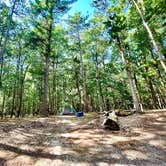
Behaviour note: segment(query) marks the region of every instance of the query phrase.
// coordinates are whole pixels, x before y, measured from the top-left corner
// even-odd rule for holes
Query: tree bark
[[[139,87],[136,75],[135,71],[134,74],[134,82],[136,89],[138,93],[138,99],[140,103],[140,109],[143,113],[143,102],[142,97],[140,92],[139,94]]]
[[[138,98],[136,92],[135,86],[133,81],[129,67],[128,61],[126,60],[125,53],[121,44],[121,42],[118,36],[117,37],[117,42],[120,52],[123,62],[125,66],[126,72],[129,82],[130,87],[132,94],[132,96],[134,107],[137,113],[138,111],[139,113],[140,109]]]
[[[40,113],[41,116],[43,117],[47,117],[48,115],[48,108],[49,110],[48,103],[48,89],[49,73],[50,58],[51,50],[51,46],[52,32],[53,18],[49,26],[48,35],[48,39],[46,48],[45,57],[45,67],[44,82],[44,91],[43,96],[42,107]],[[53,14],[52,11],[53,13],[53,8],[51,11],[51,14]]]
[[[78,71],[76,71],[77,69],[75,67],[75,73],[76,85],[77,91],[79,102],[79,107],[81,107],[81,102],[82,104],[81,99],[82,99],[81,96],[81,92],[79,84]]]
[[[12,118],[15,113],[14,114],[15,105],[15,101],[16,91],[15,86],[14,84],[13,95],[12,102],[12,106],[10,118]]]
[[[103,98],[101,85],[100,81],[100,77],[99,66],[98,67],[99,64],[97,55],[97,51],[95,55],[95,60],[96,74],[97,87],[98,91],[98,95],[99,105],[100,111],[101,113],[104,109],[103,104],[104,102]]]
[[[22,108],[22,102],[24,90],[24,83],[26,74],[30,65],[28,64],[24,73],[23,77],[20,81],[19,95],[19,103],[18,107],[17,116],[19,118]]]
[[[47,117],[48,115],[48,98],[47,100],[48,96],[48,87],[49,73],[49,69],[50,57],[49,52],[45,57],[45,67],[44,82],[44,87],[43,98],[41,111],[40,113],[42,117]]]
[[[4,110],[6,98],[5,90],[4,92],[2,102],[2,106],[1,111],[2,115],[1,113],[1,119],[3,119]]]
[[[53,89],[52,100],[53,100],[52,103],[53,110],[55,115],[57,114],[57,103],[56,105],[57,101],[57,76],[56,72],[57,74],[58,62],[58,57],[56,61],[54,59],[53,66],[53,77],[52,86],[53,84],[52,91]]]

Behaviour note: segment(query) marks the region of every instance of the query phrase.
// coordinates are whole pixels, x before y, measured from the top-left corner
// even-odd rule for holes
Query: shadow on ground
[[[79,119],[75,117],[67,118],[63,117],[43,118],[28,120],[1,122],[0,125],[0,166],[17,165],[54,165],[58,166],[79,165],[92,166],[90,165],[104,166],[117,164],[122,165],[149,165],[153,166],[160,165],[165,165],[166,159],[166,153],[165,149],[166,135],[165,129],[166,111],[162,111],[157,113],[151,113],[140,115],[134,115],[122,118],[120,118],[121,130],[118,132],[112,132],[107,130],[103,130],[101,126],[102,118],[98,116],[93,117],[88,115]]]

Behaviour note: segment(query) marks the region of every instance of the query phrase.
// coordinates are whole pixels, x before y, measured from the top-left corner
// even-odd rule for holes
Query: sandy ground
[[[122,166],[128,165],[149,166],[166,166],[166,110],[161,111],[155,111],[140,115],[134,115],[119,118],[119,122],[121,127],[121,130],[117,132],[114,131],[104,130],[101,125],[103,118],[97,115],[87,115],[81,118],[73,117],[60,117],[43,118],[19,119],[4,121],[0,121],[0,166],[32,166],[30,165],[39,166],[107,166],[111,165]]]

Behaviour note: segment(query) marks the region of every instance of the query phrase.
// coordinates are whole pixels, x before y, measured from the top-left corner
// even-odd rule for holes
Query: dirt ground
[[[60,117],[43,118],[19,119],[4,121],[0,121],[0,166],[32,166],[30,165],[39,166],[108,166],[112,165],[121,166],[129,165],[148,166],[166,166],[166,110],[160,111],[151,111],[144,114],[118,118],[121,127],[121,131],[114,131],[104,130],[101,125],[102,123],[103,117],[94,114],[86,115],[80,118],[65,116],[67,117],[58,116]]]

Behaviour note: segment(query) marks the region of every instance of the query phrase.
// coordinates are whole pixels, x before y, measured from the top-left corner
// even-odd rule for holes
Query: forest
[[[83,109],[87,112],[92,111],[99,112],[104,110],[117,109],[134,109],[139,112],[144,109],[161,109],[166,107],[166,67],[165,62],[166,56],[166,45],[165,12],[166,8],[163,0],[156,1],[152,1],[145,0],[139,3],[135,1],[113,1],[105,3],[102,1],[93,1],[92,6],[96,9],[93,16],[82,15],[79,11],[70,16],[64,16],[68,11],[74,1],[37,1],[39,0],[29,1],[13,0],[8,4],[2,1],[0,5],[0,26],[1,30],[0,41],[1,50],[0,55],[1,63],[0,82],[1,92],[0,94],[1,108],[0,112],[2,116],[18,117],[28,115],[34,115],[39,114],[43,116],[54,115],[58,114],[66,103],[71,104],[76,110]]]
[[[7,162],[5,149],[14,153],[27,156],[39,158],[48,158],[51,160],[57,159],[58,165],[64,165],[59,160],[67,161],[66,165],[84,165],[89,164],[82,162],[86,160],[92,164],[95,159],[96,165],[113,164],[119,163],[123,165],[127,164],[140,165],[165,165],[164,152],[162,147],[164,143],[165,129],[164,125],[166,108],[166,4],[165,0],[54,0],[0,0],[0,120],[0,139],[4,140],[10,137],[13,141],[14,136],[2,134],[3,133],[10,133],[18,128],[24,129],[24,134],[17,135],[19,140],[25,134],[32,134],[35,139],[34,145],[40,142],[54,142],[61,140],[58,145],[68,141],[74,146],[76,143],[75,152],[81,154],[88,153],[87,146],[91,144],[91,138],[80,136],[80,142],[87,139],[86,146],[77,147],[76,138],[71,136],[72,141],[67,137],[62,134],[75,132],[87,134],[97,131],[102,135],[105,144],[100,143],[104,146],[110,143],[111,137],[117,141],[119,136],[120,141],[125,141],[126,137],[133,137],[135,142],[136,133],[143,134],[148,138],[153,135],[157,135],[154,140],[153,146],[160,149],[149,149],[146,151],[152,155],[150,151],[158,152],[159,156],[152,157],[154,161],[141,158],[140,151],[137,155],[142,159],[139,161],[134,159],[130,161],[122,157],[122,163],[115,158],[108,162],[106,156],[103,160],[98,156],[115,153],[108,150],[103,155],[101,149],[97,149],[98,159],[94,156],[90,156],[83,160],[80,156],[76,158],[73,156],[60,156],[38,151],[29,152],[24,149],[18,149],[19,146],[7,145],[0,140],[0,165],[9,165],[13,162]],[[113,112],[124,112],[132,115],[120,117],[120,128],[119,135],[112,135],[111,131],[101,129],[101,116],[106,112]],[[77,117],[59,117],[66,106],[70,107],[76,112],[82,112],[86,115],[82,119]],[[89,5],[88,12],[76,10],[71,12],[75,4],[79,5],[79,9],[83,8],[80,3]],[[59,139],[53,141],[53,136],[44,135],[46,131],[53,134],[56,127],[61,136],[54,136]],[[141,151],[139,146],[147,146],[145,142],[141,143],[130,143]],[[148,130],[146,134],[141,129],[148,125],[155,130]],[[116,148],[126,149],[126,145],[117,143]],[[42,161],[35,165],[50,165],[49,162]],[[99,138],[95,133],[92,137],[94,142]],[[105,133],[110,140],[106,140],[103,137]],[[43,137],[37,133],[41,130]],[[87,132],[85,124],[88,125],[89,129]],[[160,129],[164,132],[159,134]],[[49,139],[43,141],[44,137]],[[43,148],[47,146],[43,143]],[[49,145],[47,149],[50,153]],[[128,134],[125,138],[126,131]],[[13,161],[16,166],[17,162]],[[141,135],[141,139],[145,137]],[[37,138],[41,138],[39,142]],[[78,160],[74,164],[74,160]],[[30,162],[29,165],[34,165]]]

